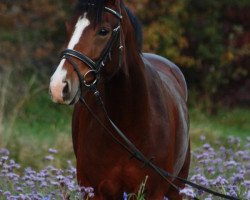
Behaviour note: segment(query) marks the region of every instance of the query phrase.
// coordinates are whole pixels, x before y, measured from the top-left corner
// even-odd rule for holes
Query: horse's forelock
[[[78,13],[81,13],[88,12],[88,15],[93,19],[94,23],[99,23],[101,21],[103,13],[104,8],[107,1],[108,0],[78,0],[78,2],[75,9]]]

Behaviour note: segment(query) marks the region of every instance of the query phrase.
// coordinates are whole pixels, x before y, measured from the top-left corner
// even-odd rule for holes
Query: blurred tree
[[[226,0],[216,1],[206,0],[202,1],[196,0],[159,0],[155,1],[145,0],[141,1],[137,0],[127,0],[130,6],[137,14],[141,20],[144,26],[144,51],[152,51],[167,57],[172,60],[180,66],[184,72],[188,81],[190,89],[196,91],[197,95],[197,99],[209,110],[220,100],[229,104],[236,103],[245,103],[250,106],[250,96],[246,94],[249,87],[250,59],[250,1],[246,0],[239,1],[235,0]],[[231,90],[242,92],[238,95],[230,93]]]
[[[31,85],[29,84],[38,84],[42,87],[47,87],[49,78],[48,73],[52,71],[52,67],[57,61],[60,49],[64,41],[65,30],[64,29],[64,22],[67,17],[67,12],[69,8],[66,3],[59,0],[24,0],[22,1],[1,1],[0,6],[0,85],[6,87],[4,88],[0,87],[0,96],[4,91],[5,107],[4,105],[5,111],[9,111],[25,98],[25,95],[29,92]],[[6,74],[8,74],[8,80],[6,80]]]
[[[188,81],[189,87],[192,91],[196,91],[197,95],[196,101],[202,102],[208,108],[215,103],[222,99],[222,102],[235,103],[233,102],[250,104],[250,97],[246,89],[250,87],[249,75],[250,71],[250,0],[223,0],[219,1],[213,0],[133,0],[126,0],[127,5],[134,11],[142,22],[144,33],[144,51],[154,52],[164,56],[178,64],[184,72]],[[11,70],[11,79],[13,83],[21,83],[17,86],[13,87],[10,93],[26,90],[22,86],[27,83],[27,78],[34,74],[42,81],[49,79],[48,73],[52,71],[52,66],[58,62],[58,56],[65,40],[65,32],[64,23],[68,17],[73,4],[76,0],[61,1],[59,0],[23,0],[21,1],[1,1],[0,6],[0,83],[2,79],[1,76]]]
[[[249,76],[250,68],[245,62],[249,63],[250,49],[250,41],[248,40],[240,41],[242,37],[247,39],[250,35],[249,29],[250,23],[250,16],[248,11],[250,8],[250,2],[244,0],[240,2],[235,0],[227,1],[229,0],[214,1],[206,0],[202,1],[194,0],[186,0],[186,12],[188,13],[187,17],[183,20],[185,28],[185,34],[188,38],[189,42],[188,54],[192,56],[195,61],[195,65],[192,65],[188,73],[189,80],[191,80],[191,84],[194,88],[199,89],[201,95],[206,102],[208,107],[216,102],[225,95],[224,90],[229,90],[232,86],[236,90],[241,88],[233,83],[240,81],[244,83]],[[238,17],[243,15],[244,17]],[[194,74],[198,74],[195,77]]]

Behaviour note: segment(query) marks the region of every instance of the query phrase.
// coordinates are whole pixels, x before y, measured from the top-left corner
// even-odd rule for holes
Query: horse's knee
[[[120,189],[119,184],[112,182],[114,181],[108,180],[104,180],[106,181],[103,181],[99,184],[98,189],[98,193],[101,198],[99,199],[106,200],[113,200],[122,199],[121,195],[120,197],[121,191],[121,187]]]

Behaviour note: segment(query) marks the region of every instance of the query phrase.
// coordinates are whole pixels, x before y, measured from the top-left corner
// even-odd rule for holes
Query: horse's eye
[[[98,33],[98,35],[102,36],[106,36],[109,32],[110,31],[104,28],[101,28]]]

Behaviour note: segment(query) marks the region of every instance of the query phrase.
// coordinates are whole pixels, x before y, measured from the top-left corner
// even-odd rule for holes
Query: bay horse
[[[187,86],[183,75],[178,67],[167,59],[157,55],[141,52],[141,31],[137,19],[124,4],[123,0],[78,0],[72,19],[66,24],[68,37],[67,48],[63,53],[61,61],[51,79],[50,84],[50,92],[53,102],[62,104],[75,105],[72,120],[72,132],[73,146],[77,164],[77,179],[80,186],[90,186],[94,188],[95,194],[94,200],[115,200],[122,199],[124,193],[137,193],[140,185],[148,174],[148,178],[145,191],[146,199],[155,200],[161,200],[165,197],[176,200],[182,199],[178,191],[174,188],[173,184],[180,188],[185,186],[177,180],[173,179],[169,183],[164,180],[152,170],[147,167],[143,168],[140,162],[135,159],[130,159],[130,154],[122,149],[96,120],[92,115],[94,113],[104,126],[108,127],[115,136],[115,131],[110,125],[93,93],[92,87],[99,91],[109,116],[114,122],[134,144],[139,149],[158,166],[171,173],[182,178],[187,178],[190,164],[190,150],[187,99]],[[83,98],[91,109],[92,113],[78,100]],[[116,138],[121,142],[121,136]]]

